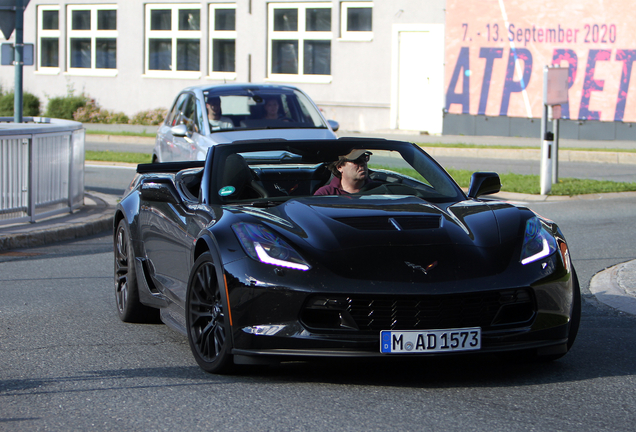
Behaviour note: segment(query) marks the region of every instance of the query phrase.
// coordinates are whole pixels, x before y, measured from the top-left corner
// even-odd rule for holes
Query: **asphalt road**
[[[636,420],[636,317],[617,312],[597,302],[588,289],[591,276],[608,266],[635,259],[633,223],[636,217],[636,198],[623,197],[528,203],[531,208],[559,223],[570,243],[573,260],[581,282],[584,299],[581,329],[572,351],[558,362],[541,365],[508,364],[493,357],[468,356],[455,359],[414,359],[407,361],[334,361],[285,363],[279,366],[243,368],[238,375],[216,376],[203,373],[193,360],[186,339],[162,325],[133,325],[120,322],[115,312],[111,237],[107,234],[79,241],[0,253],[0,430],[140,430],[290,430],[366,430],[577,431],[633,431]],[[119,193],[128,185],[134,169],[89,167],[86,171],[86,187]],[[528,162],[440,159],[444,165],[475,170],[518,171],[529,168]],[[575,168],[589,179],[603,168],[610,169],[601,175],[622,176],[615,166],[592,165]]]
[[[123,166],[109,166],[95,165],[88,163],[85,166],[85,189],[114,195],[122,195],[130,183],[134,176],[136,171],[135,167]]]
[[[596,302],[587,289],[591,275],[607,266],[635,258],[633,224],[636,213],[636,198],[530,203],[530,207],[559,222],[570,242],[572,255],[584,292],[583,317],[578,339],[570,353],[557,362],[539,365],[514,365],[489,357],[395,361],[336,361],[287,363],[279,366],[244,368],[238,375],[216,376],[203,373],[193,360],[186,339],[162,325],[134,325],[120,322],[115,312],[111,237],[107,234],[74,242],[0,254],[0,431],[57,430],[237,430],[274,431],[351,430],[572,431],[633,431],[636,420],[636,317],[618,313]]]

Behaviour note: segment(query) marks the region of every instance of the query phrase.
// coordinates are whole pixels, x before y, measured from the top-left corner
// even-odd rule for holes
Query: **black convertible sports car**
[[[482,352],[511,354],[534,360],[552,360],[563,356],[571,347],[578,331],[581,309],[580,289],[564,236],[556,224],[519,205],[480,197],[500,191],[500,177],[494,173],[474,173],[466,195],[440,166],[418,146],[409,143],[374,139],[340,139],[313,141],[247,141],[211,146],[205,161],[139,165],[135,178],[117,208],[114,222],[115,290],[119,317],[127,323],[160,320],[187,336],[196,361],[205,371],[219,373],[234,365],[307,356],[423,356]],[[350,190],[352,172],[358,192]]]

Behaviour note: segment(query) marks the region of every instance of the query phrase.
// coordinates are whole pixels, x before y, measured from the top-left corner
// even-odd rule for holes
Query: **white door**
[[[397,56],[393,57],[398,66],[394,68],[398,80],[394,86],[397,90],[397,98],[393,98],[396,108],[396,125],[398,129],[421,131],[433,134],[441,134],[442,130],[444,99],[444,39],[443,24],[423,25],[424,30],[401,30],[397,28],[395,34],[397,41]]]

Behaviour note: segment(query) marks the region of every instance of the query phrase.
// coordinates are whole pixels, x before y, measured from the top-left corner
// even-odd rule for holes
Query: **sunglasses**
[[[349,162],[359,165],[366,163],[370,160],[370,155],[368,154],[364,154],[354,160],[346,160]]]

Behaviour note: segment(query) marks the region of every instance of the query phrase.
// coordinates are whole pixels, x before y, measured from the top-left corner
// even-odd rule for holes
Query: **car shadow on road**
[[[334,359],[284,362],[276,365],[258,366],[241,366],[229,375],[214,375],[205,373],[197,366],[151,367],[88,371],[68,376],[60,377],[0,380],[0,396],[10,396],[121,390],[126,389],[144,389],[192,386],[201,387],[246,383],[267,385],[286,383],[318,383],[323,384],[415,388],[476,388],[519,387],[583,381],[603,377],[636,375],[636,358],[618,338],[606,338],[601,347],[596,336],[584,333],[581,339],[565,357],[550,363],[526,363],[505,361],[493,355],[469,355],[453,357],[358,359]],[[636,333],[633,327],[625,337],[636,341]]]
[[[67,376],[0,380],[0,397],[6,396],[128,389],[184,387],[190,386],[204,388],[211,386],[247,383],[252,384],[309,383],[414,388],[477,388],[518,387],[577,382],[609,377],[627,377],[636,375],[636,317],[623,315],[615,311],[601,311],[588,304],[584,310],[579,336],[570,352],[561,359],[548,363],[529,363],[507,361],[496,356],[483,354],[446,357],[431,357],[354,359],[356,358],[290,361],[274,365],[239,366],[231,375],[208,375],[196,365],[186,344],[179,342],[183,363],[177,366],[128,368],[97,370],[82,370],[81,366]],[[156,364],[155,358],[147,361]]]
[[[265,368],[243,369],[243,376],[258,377],[264,381],[299,381],[344,384],[432,388],[524,386],[581,381],[606,377],[636,375],[636,317],[622,315],[614,311],[601,312],[587,304],[584,308],[584,314],[577,340],[568,354],[556,361],[540,363],[513,361],[493,355],[480,354],[476,355],[400,358],[352,359],[331,359],[320,361],[291,362]],[[586,310],[590,313],[587,317]]]

